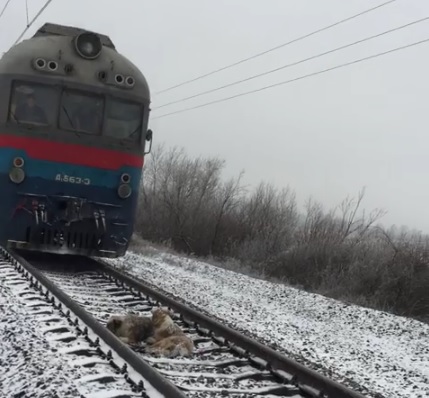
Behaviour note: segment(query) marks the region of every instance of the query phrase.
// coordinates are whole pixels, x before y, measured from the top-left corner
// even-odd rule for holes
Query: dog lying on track
[[[194,345],[191,339],[187,337],[180,327],[175,324],[171,317],[172,314],[166,309],[162,308],[157,308],[152,311],[152,315],[153,335],[146,340],[151,345],[147,347],[146,352],[169,357],[184,356],[191,356],[193,353]]]
[[[154,328],[153,327],[152,319],[148,317],[144,317],[136,315],[128,314],[126,315],[115,315],[110,317],[107,323],[106,327],[114,334],[126,344],[137,344],[144,341],[149,337],[153,335]]]

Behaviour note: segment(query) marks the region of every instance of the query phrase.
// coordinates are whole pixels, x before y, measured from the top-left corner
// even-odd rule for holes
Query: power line
[[[332,67],[308,74],[292,79],[280,82],[267,86],[224,98],[205,103],[195,106],[176,111],[151,118],[152,120],[166,117],[172,115],[185,112],[204,107],[214,104],[219,103],[240,97],[248,95],[269,89],[279,86],[302,80],[306,78],[318,75],[334,70],[346,67],[355,64],[379,57],[408,48],[419,45],[424,43],[429,42],[429,38],[423,40],[399,47],[386,51],[345,63]]]
[[[3,16],[8,6],[11,1],[12,0],[7,0],[1,12],[0,13],[0,19]]]
[[[28,4],[28,0],[25,0],[26,10],[26,17],[27,27],[29,24],[29,13]]]
[[[373,39],[411,26],[425,21],[429,20],[429,16],[424,18],[420,19],[392,29],[385,31],[381,33],[364,38],[359,40],[316,55],[291,63],[278,67],[274,69],[251,76],[247,78],[243,79],[212,89],[202,92],[186,97],[164,104],[154,108],[154,110],[158,109],[178,103],[182,102],[207,94],[245,82],[291,67],[323,56]]]
[[[15,45],[17,44],[29,29],[38,18],[48,6],[52,1],[53,0],[47,0],[43,7],[42,7],[32,20],[29,23],[28,22],[26,27],[21,34],[16,40],[14,44]]]
[[[396,1],[397,0],[391,0],[366,10],[324,27],[304,35],[282,44],[241,60],[223,67],[217,69],[202,75],[167,88],[154,93],[154,96],[174,89],[217,73],[241,64],[248,61],[256,58],[284,47],[317,34],[351,20],[363,15],[369,13],[387,5]]]

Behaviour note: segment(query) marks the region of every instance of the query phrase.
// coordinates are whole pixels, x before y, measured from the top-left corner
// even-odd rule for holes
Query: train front
[[[108,37],[65,26],[46,24],[31,38],[13,47],[0,60],[0,243],[8,247],[50,252],[110,257],[117,257],[125,254],[132,234],[145,151],[145,146],[151,145],[151,131],[147,130],[150,98],[149,88],[143,75],[128,59],[118,53]]]

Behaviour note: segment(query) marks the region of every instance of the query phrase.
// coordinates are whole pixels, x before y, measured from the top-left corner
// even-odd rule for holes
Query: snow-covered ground
[[[83,357],[73,354],[74,349],[90,349],[89,345],[84,338],[73,333],[68,334],[77,337],[70,342],[59,341],[59,334],[55,333],[56,328],[68,328],[67,322],[61,318],[58,311],[42,300],[28,285],[24,278],[16,276],[12,279],[7,278],[7,273],[13,273],[13,268],[0,260],[0,336],[1,340],[0,349],[0,398],[78,398],[82,397],[93,398],[107,398],[117,388],[116,392],[129,391],[128,385],[121,375],[117,375],[112,369],[107,360],[98,360],[97,367],[86,367],[80,366]],[[100,374],[114,378],[111,383],[98,383],[92,378]]]
[[[56,393],[62,396],[78,397],[81,395],[69,380],[73,372],[62,359],[60,355],[53,349],[40,331],[40,327],[35,319],[31,314],[31,309],[26,307],[13,292],[13,288],[6,287],[0,277],[0,307],[2,314],[0,320],[0,334],[1,338],[0,353],[0,397],[53,397]]]
[[[256,279],[219,268],[203,262],[151,249],[150,253],[146,255],[129,252],[125,257],[108,261],[113,265],[118,266],[173,295],[216,317],[235,329],[248,332],[259,340],[331,377],[340,382],[348,381],[350,385],[361,385],[372,391],[370,395],[391,398],[418,398],[429,397],[429,326],[418,321],[344,303],[283,285]]]

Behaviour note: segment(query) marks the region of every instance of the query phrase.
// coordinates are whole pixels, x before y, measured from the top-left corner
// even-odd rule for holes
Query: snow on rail
[[[129,252],[124,258],[108,260],[109,263],[127,271],[197,307],[202,311],[222,319],[230,326],[241,331],[248,332],[263,342],[277,347],[279,351],[307,364],[311,362],[312,368],[341,383],[345,383],[349,380],[387,398],[417,398],[429,396],[429,325],[410,319],[345,303],[283,285],[256,279],[195,260],[161,252],[147,256]]]
[[[39,398],[58,397],[78,398],[141,397],[141,393],[133,390],[122,374],[112,367],[107,358],[103,358],[89,345],[87,340],[60,316],[59,307],[51,305],[52,301],[40,300],[41,295],[36,294],[26,277],[20,274],[9,261],[3,261],[0,255],[0,307],[2,314],[0,321],[0,336],[2,340],[0,347],[0,395],[6,397],[35,397]],[[162,398],[162,394],[157,391],[145,380],[145,397]],[[143,380],[128,366],[127,375],[134,380]],[[118,366],[122,365],[114,351],[110,350],[114,361]],[[97,337],[88,327],[88,334],[94,342]],[[101,340],[99,346],[103,347],[104,344]],[[71,312],[75,320],[77,317]],[[110,347],[103,351],[108,352]]]

